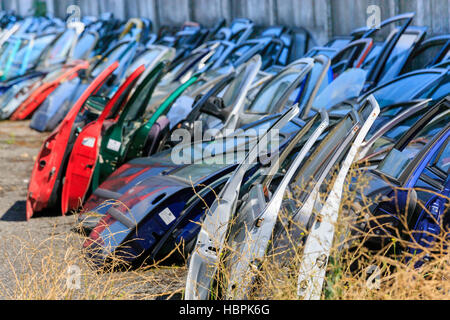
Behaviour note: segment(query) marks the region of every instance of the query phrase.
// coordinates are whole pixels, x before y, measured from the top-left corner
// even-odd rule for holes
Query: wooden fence
[[[319,43],[324,43],[330,36],[348,34],[351,30],[365,25],[369,16],[366,9],[371,5],[379,6],[382,19],[401,13],[413,11],[417,13],[414,24],[428,26],[432,34],[450,33],[450,0],[45,0],[49,12],[61,17],[65,16],[67,8],[71,3],[80,6],[82,15],[97,15],[102,12],[112,12],[118,17],[124,19],[138,16],[151,18],[156,28],[162,25],[179,25],[188,20],[197,21],[207,26],[211,26],[222,17],[229,21],[236,17],[248,17],[260,25],[283,24],[290,26],[300,26],[305,27],[313,33]],[[14,9],[22,14],[28,14],[32,6],[33,0],[0,0],[2,9]]]

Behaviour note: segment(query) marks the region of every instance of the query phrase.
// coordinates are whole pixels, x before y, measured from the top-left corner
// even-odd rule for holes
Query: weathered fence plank
[[[325,42],[330,36],[347,34],[353,29],[366,25],[367,17],[367,6],[372,5],[378,5],[381,9],[381,18],[384,19],[399,13],[415,11],[417,15],[414,21],[415,25],[428,25],[432,34],[450,33],[450,0],[45,0],[49,12],[61,17],[65,15],[68,4],[79,4],[83,15],[92,15],[96,16],[101,12],[113,12],[116,17],[123,19],[139,16],[150,18],[156,28],[162,25],[180,25],[187,20],[197,21],[207,26],[212,26],[223,17],[229,21],[237,17],[248,17],[260,25],[280,24],[305,27],[310,30],[320,43]],[[0,0],[1,8],[15,10],[23,15],[29,14],[33,0]]]

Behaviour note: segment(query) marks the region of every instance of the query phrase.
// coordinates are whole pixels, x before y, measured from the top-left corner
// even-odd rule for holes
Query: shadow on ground
[[[0,221],[19,222],[26,221],[26,201],[16,201],[5,213],[0,219]]]
[[[20,201],[16,201],[5,213],[0,219],[0,221],[15,222],[21,222],[26,221],[26,203],[25,199]],[[44,210],[44,211],[33,214],[33,218],[37,218],[52,217],[60,215],[59,211],[51,210]]]

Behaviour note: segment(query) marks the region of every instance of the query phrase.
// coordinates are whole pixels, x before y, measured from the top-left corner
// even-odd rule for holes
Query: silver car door
[[[291,108],[278,120],[266,132],[261,138],[256,146],[251,149],[244,160],[235,171],[230,179],[224,187],[216,200],[208,211],[205,218],[194,249],[189,262],[189,268],[186,282],[185,299],[190,300],[202,300],[207,299],[210,292],[210,286],[216,271],[218,261],[224,245],[226,232],[231,218],[235,208],[241,184],[247,170],[253,166],[260,153],[260,146],[261,142],[267,142],[267,137],[272,134],[277,130],[279,130],[297,115],[299,111],[297,104]]]
[[[259,261],[263,259],[268,247],[276,221],[286,187],[311,148],[329,124],[328,114],[322,111],[319,125],[313,132],[291,164],[288,169],[273,195],[270,201],[261,213],[256,217],[245,217],[241,219],[238,216],[237,221],[241,220],[245,222],[236,226],[238,233],[243,233],[243,239],[238,241],[231,241],[232,251],[237,253],[231,263],[229,283],[227,293],[227,298],[236,298],[241,299],[245,298],[252,278],[251,271],[255,261]],[[310,129],[304,127],[290,143],[286,151],[288,154],[293,149],[289,146],[293,147],[298,143],[299,139],[305,136]],[[278,171],[279,163],[283,161],[278,161],[272,165],[269,175],[270,177]],[[245,215],[247,210],[241,210],[237,215]]]
[[[309,84],[310,81],[316,79],[311,79],[313,76],[308,77],[307,88],[306,86],[308,92],[309,88],[311,84],[312,87],[307,96],[302,97],[302,101],[300,118],[303,119],[309,118],[308,117],[309,112],[321,86],[328,72],[331,65],[331,60],[327,57],[323,55],[318,55],[313,58],[316,65],[322,65],[322,68],[318,78],[316,80],[315,83]]]
[[[322,290],[323,282],[325,278],[326,268],[334,236],[335,224],[338,219],[340,203],[342,196],[342,191],[345,179],[351,166],[364,139],[380,112],[380,108],[376,100],[373,96],[369,96],[363,104],[362,111],[371,110],[361,128],[345,159],[325,204],[320,212],[321,221],[315,221],[307,238],[303,252],[303,257],[300,266],[297,291],[299,296],[305,299],[320,299]]]
[[[258,54],[245,64],[237,70],[238,75],[237,75],[236,79],[240,79],[240,73],[242,73],[242,81],[238,84],[238,88],[234,87],[233,84],[234,80],[230,86],[228,87],[223,96],[224,100],[226,107],[230,109],[230,114],[228,118],[224,124],[222,129],[222,133],[229,131],[234,131],[239,121],[239,115],[243,110],[246,96],[256,76],[260,69],[261,65],[261,58]],[[226,98],[231,96],[231,100],[229,103],[225,102]]]
[[[411,105],[407,109],[402,112],[385,124],[379,129],[367,140],[362,143],[360,150],[358,153],[357,161],[363,159],[368,153],[373,145],[376,141],[378,139],[401,122],[406,119],[410,116],[414,114],[427,108],[429,103],[433,99],[428,99],[424,100],[414,101],[396,104],[397,105]]]
[[[295,168],[295,176],[290,173],[281,188],[274,192],[271,202],[275,201],[279,203],[273,208],[272,214],[276,214],[275,221],[278,220],[281,207],[285,200],[285,194],[289,194],[293,185],[297,186],[307,181],[314,186],[321,185],[327,174],[335,164],[337,160],[349,144],[354,135],[354,129],[359,128],[359,124],[356,113],[352,116],[348,116],[326,133],[325,137],[303,163]],[[267,217],[264,217],[259,214],[254,214],[254,219],[248,219],[247,225],[243,226],[237,226],[236,230],[242,229],[241,234],[237,233],[235,238],[244,244],[242,249],[236,247],[236,243],[231,244],[231,252],[237,251],[237,261],[231,261],[230,279],[235,279],[236,275],[241,277],[230,283],[233,284],[228,287],[228,297],[239,298],[247,298],[254,277],[253,270],[258,270],[258,262],[262,261],[265,253],[269,247],[269,240],[273,240],[270,246],[272,251],[277,250],[277,245],[281,229],[276,227],[274,222],[271,228],[266,229],[262,237],[256,237],[249,239],[246,234],[252,235],[253,231],[265,225]],[[296,203],[303,203],[302,199],[305,195],[309,195],[311,187],[307,187],[299,196],[295,195]],[[303,215],[293,215],[294,221],[297,216],[305,217],[307,209],[301,206],[297,212],[303,210]],[[244,270],[235,269],[239,265],[244,263]],[[268,180],[272,179],[274,172],[268,172]],[[265,180],[263,184],[267,189],[268,184]],[[309,216],[311,216],[312,208],[309,208]],[[301,239],[295,236],[288,239]],[[264,211],[259,211],[265,214],[269,204]],[[231,231],[229,235],[235,235]],[[279,251],[276,256],[280,257]],[[289,174],[285,172],[285,177]],[[247,243],[252,244],[247,247]],[[252,255],[250,259],[248,254]],[[324,170],[320,169],[324,166]],[[307,199],[304,203],[308,203]],[[292,243],[288,245],[296,245]],[[239,238],[244,239],[240,241]]]
[[[85,27],[84,23],[80,22],[75,22],[77,23],[70,23],[68,24],[68,28],[73,28],[75,31],[75,35],[72,40],[71,46],[67,55],[67,60],[69,61],[71,60],[75,50],[77,44],[80,39],[80,35],[82,34],[85,29]]]
[[[242,112],[240,116],[240,125],[248,124],[258,120],[269,114],[283,112],[283,107],[285,106],[289,107],[292,105],[287,105],[287,101],[294,91],[308,75],[314,66],[314,59],[310,58],[302,58],[284,68],[280,73],[273,77],[262,86],[252,99],[245,107],[245,112]]]

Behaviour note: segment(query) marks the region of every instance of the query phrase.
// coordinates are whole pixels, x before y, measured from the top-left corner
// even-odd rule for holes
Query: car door
[[[266,115],[281,112],[282,107],[286,106],[282,102],[287,100],[295,89],[301,86],[302,82],[315,65],[313,58],[303,58],[291,64],[263,85],[253,100],[245,108],[244,113],[241,117],[239,127],[255,121]],[[292,100],[293,103],[286,107],[289,107],[294,104],[296,99],[299,95],[298,92]]]
[[[218,198],[213,204],[207,213],[198,237],[196,245],[190,259],[185,292],[185,299],[189,300],[198,299],[207,299],[209,295],[209,289],[216,270],[216,266],[224,245],[225,237],[232,214],[239,196],[239,190],[246,172],[255,162],[262,150],[257,146],[250,150],[245,158],[235,171],[220,193]],[[261,141],[268,141],[266,138],[275,130],[279,130],[288,122],[298,114],[298,106],[294,106],[289,110],[277,121],[271,126],[261,138]]]
[[[365,63],[362,67],[370,72],[367,82],[366,91],[371,88],[377,85],[380,75],[385,68],[385,64],[390,57],[393,50],[400,38],[412,22],[412,21],[416,13],[406,13],[391,18],[384,21],[380,24],[379,28],[369,29],[361,38],[372,38],[374,41],[374,45]],[[400,25],[396,31],[395,29],[396,25]]]
[[[129,76],[107,104],[98,119],[84,127],[77,137],[70,155],[65,174],[65,180],[62,191],[61,204],[61,211],[64,214],[71,210],[77,209],[83,202],[88,191],[97,162],[100,149],[101,133],[105,121],[113,108],[122,109],[115,104],[123,104],[133,88],[139,77],[144,71],[146,67],[142,66],[137,69]]]
[[[406,132],[405,126],[409,123],[416,122],[429,106],[431,99],[426,100],[419,100],[400,103],[392,105],[382,109],[379,117],[369,133],[367,139],[361,145],[361,149],[358,154],[358,160],[363,159],[368,154],[372,147],[378,139],[393,130],[395,130],[395,135],[401,135],[402,129]],[[406,119],[407,123],[403,123]],[[394,133],[390,134],[394,136]]]
[[[360,39],[362,40],[357,40],[351,43],[341,50],[332,58],[331,63],[334,79],[338,76],[343,72],[349,68],[360,68],[365,59],[372,47],[373,43],[373,39]]]
[[[130,99],[122,111],[118,110],[116,114],[112,115],[115,119],[118,115],[118,120],[110,127],[106,131],[101,142],[99,155],[102,160],[98,166],[98,180],[97,184],[99,184],[113,172],[117,165],[123,151],[123,142],[129,131],[135,126],[135,122],[140,120],[143,115],[155,88],[164,73],[166,66],[165,62],[160,62],[141,83],[135,91]]]
[[[44,142],[34,164],[28,188],[27,201],[27,219],[30,219],[33,213],[55,205],[58,201],[61,183],[63,178],[64,165],[68,159],[68,154],[71,150],[69,143],[75,133],[73,127],[77,116],[80,110],[84,105],[89,96],[96,93],[107,80],[118,66],[116,61],[98,75],[98,76],[83,93],[60,124]]]
[[[450,146],[448,137],[443,144],[430,161],[420,176],[415,188],[421,188],[416,191],[419,193],[418,198],[422,200],[423,187],[428,189],[430,193],[425,195],[428,201],[424,203],[421,201],[424,206],[415,211],[413,217],[410,222],[411,238],[412,238],[407,251],[415,258],[415,267],[418,268],[431,258],[430,254],[426,252],[424,254],[420,254],[425,251],[433,251],[433,247],[439,239],[442,239],[442,232],[446,232],[450,226],[448,218],[448,199],[450,195],[450,179],[448,174],[450,162]],[[408,257],[407,262],[412,258]]]
[[[415,48],[414,52],[411,54],[401,72],[402,74],[410,72],[415,70],[427,68],[435,65],[441,63],[439,62],[444,61],[449,58],[450,40],[450,35],[439,36],[433,37],[422,42],[419,47]]]
[[[330,190],[322,208],[320,200],[318,204],[320,208],[318,213],[319,219],[315,219],[311,224],[307,238],[304,245],[297,283],[297,293],[301,298],[316,300],[320,299],[326,272],[326,268],[331,252],[334,236],[335,238],[335,226],[339,218],[339,210],[346,177],[355,158],[362,142],[379,114],[380,108],[377,102],[373,96],[369,96],[362,104],[358,113],[361,126],[356,130],[357,132],[355,139],[346,154],[334,180],[331,186],[328,186],[320,191]]]

